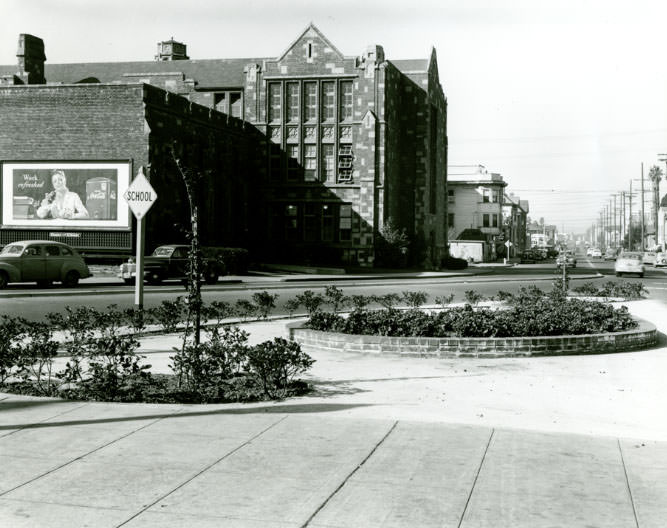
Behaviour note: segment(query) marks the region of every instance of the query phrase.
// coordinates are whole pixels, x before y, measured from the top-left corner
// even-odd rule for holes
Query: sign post
[[[136,248],[135,296],[135,304],[139,309],[143,309],[144,275],[144,251],[145,225],[143,219],[150,208],[157,199],[157,194],[149,182],[144,172],[144,167],[141,166],[135,178],[129,186],[123,196],[128,205],[134,214],[137,221]]]
[[[510,249],[513,244],[511,241],[507,240],[504,245],[506,246],[507,250],[507,256],[509,256]],[[504,259],[504,264],[507,264],[507,258]]]

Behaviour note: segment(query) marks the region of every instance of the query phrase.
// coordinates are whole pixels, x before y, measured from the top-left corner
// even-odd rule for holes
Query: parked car
[[[576,268],[577,261],[575,256],[572,251],[565,251],[560,253],[556,260],[556,264],[557,268],[561,268],[564,264],[567,267]]]
[[[638,274],[640,278],[644,276],[643,254],[640,252],[622,252],[616,260],[615,267],[615,271],[616,277],[626,273],[631,273]]]
[[[157,247],[150,256],[145,257],[144,264],[144,279],[150,284],[159,284],[165,280],[174,279],[187,280],[188,270],[188,259],[189,245],[166,245]],[[218,260],[211,258],[204,258],[202,264],[202,278],[208,284],[215,284],[218,280],[219,276],[224,274],[224,266]],[[134,284],[136,276],[136,264],[132,258],[125,263],[121,264],[118,275],[126,284]]]
[[[655,267],[667,266],[667,253],[663,252],[658,252],[655,257],[654,266]]]
[[[543,257],[541,252],[537,250],[533,249],[527,249],[522,253],[521,258],[521,263],[534,263],[543,260]]]
[[[643,254],[643,263],[646,264],[654,264],[656,259],[656,252],[652,251],[645,251]]]
[[[0,289],[5,288],[8,283],[35,282],[41,286],[47,286],[53,282],[60,282],[67,287],[73,287],[77,285],[80,279],[86,278],[92,275],[84,260],[73,248],[66,244],[52,241],[36,240],[29,240],[9,243],[0,251]]]
[[[614,260],[616,259],[618,254],[618,250],[615,248],[607,248],[604,255],[604,260]]]

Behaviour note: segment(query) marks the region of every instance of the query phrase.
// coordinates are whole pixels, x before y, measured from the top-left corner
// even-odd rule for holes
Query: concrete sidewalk
[[[665,421],[667,352],[666,348],[625,354],[548,358],[438,361],[415,358],[381,358],[360,354],[320,355],[308,377],[317,390],[311,396],[274,403],[207,405],[164,405],[75,402],[0,394],[0,527],[305,527],[527,527],[663,527],[667,512],[667,425]],[[628,302],[631,312],[654,322],[662,333],[667,332],[667,307],[658,301]],[[141,342],[156,370],[165,369],[174,337],[151,336]],[[253,342],[267,339],[284,331],[284,321],[251,325]]]

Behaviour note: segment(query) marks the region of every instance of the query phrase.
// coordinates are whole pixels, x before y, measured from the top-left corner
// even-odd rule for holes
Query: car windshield
[[[641,260],[642,256],[641,254],[637,253],[625,253],[621,255],[622,260],[623,259],[632,260]]]
[[[164,257],[171,257],[172,253],[174,252],[175,248],[171,247],[159,247],[154,250],[153,255],[153,256]]]
[[[0,251],[0,255],[19,255],[22,253],[24,246],[19,244],[10,244],[6,246]]]

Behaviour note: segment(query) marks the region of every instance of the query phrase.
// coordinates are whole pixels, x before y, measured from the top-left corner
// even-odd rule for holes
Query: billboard
[[[122,196],[130,182],[130,162],[6,162],[2,164],[1,178],[2,200],[2,227],[10,227],[63,229],[84,228],[130,228],[129,208]]]

